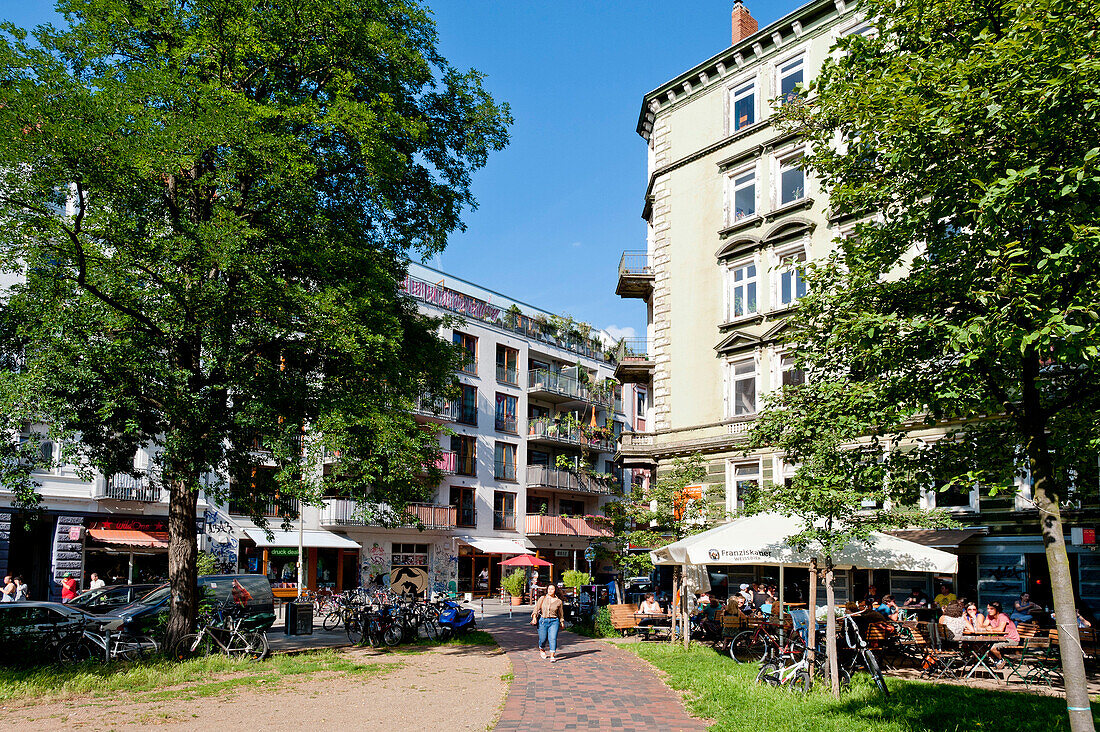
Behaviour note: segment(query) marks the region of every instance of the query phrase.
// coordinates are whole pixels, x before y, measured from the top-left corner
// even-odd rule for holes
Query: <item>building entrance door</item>
[[[28,514],[14,513],[11,519],[7,572],[13,575],[21,575],[28,586],[30,599],[41,601],[54,599],[50,596],[52,581],[51,574],[53,542],[56,523],[56,518],[50,516],[38,517]]]

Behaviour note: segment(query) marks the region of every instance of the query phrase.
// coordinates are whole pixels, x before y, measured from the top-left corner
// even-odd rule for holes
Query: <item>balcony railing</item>
[[[516,479],[516,466],[514,462],[507,462],[495,461],[495,478],[500,480],[515,481]]]
[[[612,440],[604,436],[592,435],[583,428],[567,425],[557,420],[546,418],[541,418],[528,421],[528,438],[542,439],[563,444],[582,446],[602,452],[612,452],[613,448]]]
[[[456,421],[459,413],[459,409],[456,402],[444,400],[439,400],[433,401],[423,397],[417,399],[413,412],[422,416],[436,417],[450,421]]]
[[[514,434],[517,433],[517,420],[515,416],[506,416],[497,415],[495,419],[495,430]]]
[[[546,369],[530,370],[527,388],[528,392],[545,392],[560,395],[570,399],[588,401],[610,408],[613,402],[611,390],[600,390],[592,388],[575,377],[563,373]]]
[[[653,361],[652,354],[649,353],[647,339],[643,338],[628,338],[622,340],[617,347],[615,353],[615,359],[617,363]]]
[[[112,500],[144,502],[148,503],[159,502],[162,496],[162,490],[160,486],[155,484],[149,475],[137,477],[127,474],[115,474],[108,479],[105,488],[105,497]]]
[[[420,503],[407,504],[405,517],[388,505],[379,503],[371,504],[349,499],[330,498],[325,500],[321,512],[321,526],[415,526],[419,523],[427,529],[440,530],[449,530],[456,526],[456,510],[454,506]]]
[[[622,483],[617,479],[609,481],[598,479],[593,476],[580,473],[538,465],[528,465],[526,475],[526,488],[545,488],[602,495],[609,495],[616,494]]]
[[[270,518],[275,517],[289,517],[295,520],[299,515],[299,501],[295,498],[267,500],[260,507],[260,515]],[[251,515],[250,508],[254,505],[246,499],[239,499],[231,496],[229,500],[229,514],[245,516]]]
[[[510,531],[515,530],[516,526],[515,514],[512,512],[498,511],[494,511],[494,521],[493,526],[494,530],[506,530]]]
[[[653,274],[652,262],[649,254],[645,251],[624,251],[621,257],[619,267],[619,276],[642,275],[649,275]]]
[[[452,451],[442,451],[439,458],[435,462],[433,467],[447,475],[453,475],[456,469],[457,459],[456,453]]]
[[[518,385],[518,370],[514,367],[509,368],[501,365],[496,365],[496,378],[498,382],[500,382],[511,385]]]
[[[610,537],[612,533],[612,528],[603,521],[584,517],[568,518],[559,516],[539,515],[526,515],[525,532],[528,536],[542,535],[590,537]]]

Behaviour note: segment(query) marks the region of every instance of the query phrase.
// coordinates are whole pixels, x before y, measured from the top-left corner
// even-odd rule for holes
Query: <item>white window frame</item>
[[[807,63],[805,49],[799,49],[799,50],[776,61],[774,65],[774,74],[775,92],[774,97],[779,98],[782,93],[782,82],[784,77],[789,73],[793,73],[794,68],[784,74],[784,69],[795,62],[799,62],[802,73],[802,79],[801,83],[804,89],[809,82],[809,66]],[[779,101],[779,106],[783,105],[783,101]]]
[[[728,359],[726,366],[727,381],[726,386],[726,414],[727,418],[750,417],[756,415],[759,409],[760,391],[759,384],[760,378],[759,359],[754,355],[746,357],[737,357]],[[749,412],[737,413],[736,388],[738,382],[749,380],[749,376],[745,373],[738,378],[736,372],[737,367],[746,363],[751,364],[753,369],[751,378],[754,386],[753,399],[753,410]]]
[[[760,90],[759,76],[755,74],[748,77],[743,77],[735,83],[728,85],[729,125],[728,133],[733,134],[756,124],[760,121]],[[744,97],[749,94],[753,95],[752,109],[752,121],[740,126],[736,116],[736,102]],[[751,86],[751,91],[746,92],[746,88]]]
[[[803,240],[797,244],[774,252],[773,283],[773,306],[776,310],[789,308],[796,304],[801,297],[797,295],[797,278],[792,281],[792,295],[795,295],[791,301],[786,303],[782,302],[782,289],[783,277],[789,270],[795,269],[785,264],[800,256],[803,267],[808,259],[808,241]]]
[[[758,492],[762,485],[762,460],[742,460],[728,459],[726,469],[726,510],[728,514],[735,514],[743,510],[738,505],[740,497],[738,486],[739,481],[737,469],[755,466],[755,479]],[[751,479],[747,473],[739,479],[747,482]]]
[[[804,148],[799,149],[784,156],[776,156],[775,161],[774,195],[775,207],[779,208],[805,200],[809,196],[808,187],[808,177],[804,169],[795,163],[801,163],[804,158]],[[786,170],[797,169],[802,173],[802,193],[789,201],[783,201],[783,175]]]
[[[773,376],[773,385],[775,391],[779,391],[783,386],[783,375],[786,370],[784,367],[784,360],[791,359],[793,363],[793,354],[786,350],[778,350],[774,353]],[[792,368],[789,370],[795,370],[792,362]],[[805,380],[805,371],[803,371],[804,378]]]
[[[727,225],[732,225],[738,221],[752,218],[756,216],[760,209],[760,177],[757,163],[755,161],[752,165],[740,168],[727,174],[726,182],[727,193],[726,200],[726,219]],[[736,195],[738,191],[748,187],[749,183],[738,183],[739,179],[749,175],[752,175],[753,197],[753,211],[738,217],[736,213]]]
[[[753,255],[752,257],[736,260],[727,265],[726,272],[725,305],[725,322],[733,322],[757,315],[761,310],[761,304],[760,297],[762,288],[761,267],[757,257]],[[734,290],[738,287],[745,287],[745,310],[739,315],[734,313]],[[750,283],[755,285],[754,305],[751,311],[747,308],[748,302],[747,290]],[[754,273],[751,277],[746,273],[743,279],[739,281],[735,280],[736,272],[753,266]]]

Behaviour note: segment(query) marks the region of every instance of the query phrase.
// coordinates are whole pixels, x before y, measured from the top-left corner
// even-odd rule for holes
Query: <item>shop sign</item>
[[[1093,528],[1072,527],[1071,530],[1071,541],[1073,545],[1085,546],[1096,544],[1096,530]]]
[[[152,531],[163,532],[168,531],[167,522],[162,520],[138,519],[113,519],[109,520],[103,520],[93,521],[89,527],[93,529],[110,530]]]
[[[70,541],[80,541],[82,534],[83,530],[83,526],[69,526],[68,536]]]
[[[555,550],[554,555],[557,557],[568,557],[572,554],[570,550],[564,550],[558,549],[560,550]]]
[[[278,547],[269,549],[269,556],[286,557],[295,557],[299,554],[297,548],[293,547]]]

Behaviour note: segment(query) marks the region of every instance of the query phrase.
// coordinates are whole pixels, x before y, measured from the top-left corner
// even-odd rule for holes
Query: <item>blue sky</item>
[[[487,74],[486,85],[495,98],[510,103],[515,120],[510,147],[492,157],[473,181],[479,209],[466,215],[467,231],[453,235],[446,251],[431,265],[553,312],[566,313],[600,327],[644,329],[644,306],[638,300],[621,300],[614,292],[620,252],[645,247],[645,228],[640,217],[645,186],[646,144],[634,131],[643,93],[729,46],[732,0],[699,0],[691,3],[650,0],[540,0],[435,0],[427,4],[434,10],[443,54],[459,68],[474,67]],[[0,2],[0,17],[26,27],[52,18],[52,1]],[[800,6],[796,1],[747,0],[746,5],[762,27]]]

